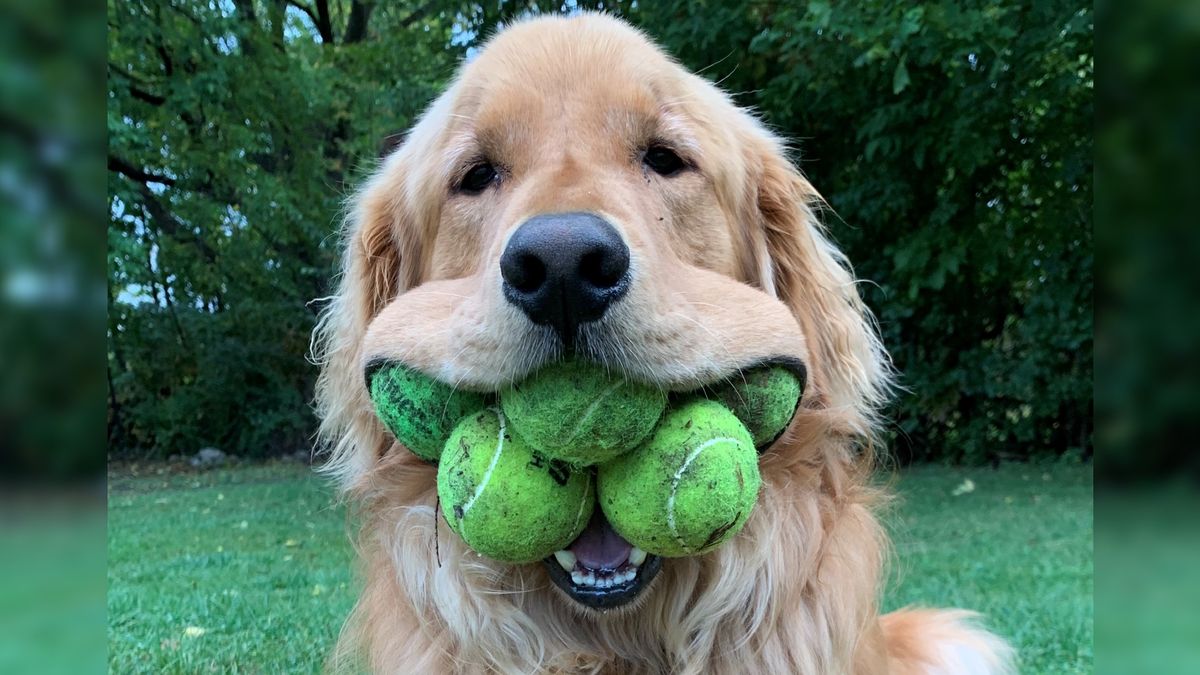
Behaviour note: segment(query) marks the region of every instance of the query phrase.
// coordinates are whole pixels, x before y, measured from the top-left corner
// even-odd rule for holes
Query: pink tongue
[[[574,554],[579,565],[594,570],[603,569],[612,570],[617,568],[628,560],[632,545],[614,531],[597,506],[588,525],[581,535],[570,545],[569,550]]]

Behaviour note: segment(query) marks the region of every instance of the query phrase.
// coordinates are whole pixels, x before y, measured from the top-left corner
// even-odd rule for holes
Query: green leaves
[[[906,56],[901,56],[893,75],[892,82],[892,94],[898,94],[902,92],[907,88],[911,81],[906,64]]]
[[[820,1],[816,1],[808,3],[808,19],[815,28],[822,30],[828,29],[830,24],[833,12],[832,8],[828,2]]]

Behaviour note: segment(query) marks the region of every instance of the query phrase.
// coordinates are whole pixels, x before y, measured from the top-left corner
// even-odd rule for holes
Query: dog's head
[[[401,362],[459,388],[494,392],[568,352],[669,391],[691,391],[767,361],[786,363],[807,375],[807,387],[793,427],[763,455],[763,502],[787,499],[786,490],[804,489],[792,471],[821,471],[817,437],[867,435],[887,374],[885,361],[845,262],[813,217],[818,194],[787,160],[780,141],[709,82],[685,71],[640,34],[614,18],[589,15],[526,21],[501,32],[458,76],[354,199],[341,290],[326,315],[324,364],[319,393],[325,432],[334,445],[330,467],[342,480],[392,507],[433,506],[434,471],[401,450],[370,411],[363,369],[382,360]],[[568,575],[551,573],[573,602],[592,603],[596,594],[579,593]],[[645,594],[648,564],[620,601]],[[442,544],[441,555],[453,563],[455,544]],[[755,537],[757,510],[742,537]],[[494,572],[504,566],[474,561]],[[667,587],[653,593],[685,592]]]

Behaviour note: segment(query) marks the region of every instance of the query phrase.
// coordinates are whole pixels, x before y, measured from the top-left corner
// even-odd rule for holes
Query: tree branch
[[[130,83],[128,89],[130,94],[135,98],[156,106],[161,105],[166,101],[165,97],[151,92],[138,86],[139,85],[153,84],[146,79],[138,76],[133,73],[127,72],[109,62],[108,65],[108,71],[113,76],[125,78]]]
[[[316,27],[320,30],[320,26],[318,24],[318,17],[313,9],[307,5],[297,0],[287,0],[286,4],[299,10],[308,16]],[[322,40],[326,42],[325,37],[322,33]]]
[[[165,75],[169,77],[174,74],[174,65],[169,52],[161,42],[155,47],[162,61]]]
[[[139,189],[144,201],[144,206],[150,217],[162,232],[179,240],[190,240],[197,248],[205,260],[210,263],[214,263],[217,257],[216,252],[201,236],[170,213],[158,198],[144,183]]]
[[[331,44],[334,39],[332,33],[332,27],[329,21],[327,3],[324,7],[324,16],[321,15],[321,5],[325,3],[318,3],[318,8],[316,11],[304,3],[297,0],[287,0],[287,4],[298,9],[309,17],[317,29],[323,44]]]
[[[254,5],[253,0],[234,0],[235,5],[241,15],[243,20],[249,23],[257,24],[257,18]]]
[[[432,0],[417,8],[400,22],[400,28],[407,28],[426,17],[438,4],[438,0]]]
[[[143,184],[152,182],[174,187],[177,183],[176,179],[161,175],[148,172],[126,161],[109,153],[107,160],[107,165],[108,169]]]
[[[286,20],[286,7],[289,0],[273,0],[268,3],[267,12],[268,19],[271,31],[270,36],[273,47],[280,52],[285,52],[285,47],[284,28]]]
[[[160,106],[167,101],[165,97],[142,90],[130,83],[129,90],[130,94],[135,98],[156,106]]]

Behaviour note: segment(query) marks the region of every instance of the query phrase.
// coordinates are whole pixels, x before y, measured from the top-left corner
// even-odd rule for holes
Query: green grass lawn
[[[112,672],[318,672],[356,595],[347,519],[324,481],[299,464],[272,464],[196,474],[174,474],[151,469],[149,475],[111,474],[109,487],[108,566],[109,667]],[[884,516],[894,537],[896,557],[884,605],[889,609],[909,604],[968,607],[988,614],[988,624],[1019,647],[1023,673],[1091,673],[1093,660],[1092,550],[1093,540],[1091,467],[1012,465],[999,470],[925,467],[902,471],[893,482],[901,498]],[[968,478],[975,489],[963,491]]]

